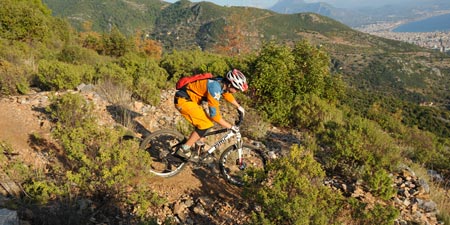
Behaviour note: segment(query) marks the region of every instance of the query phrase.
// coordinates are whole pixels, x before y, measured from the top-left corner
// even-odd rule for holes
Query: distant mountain
[[[331,15],[332,13],[335,9],[332,5],[325,3],[306,3],[302,0],[281,0],[269,9],[279,13],[288,14],[298,13],[305,12],[314,12],[323,15],[328,16],[326,15]]]
[[[356,26],[360,24],[361,20],[364,16],[357,11],[348,9],[338,8],[335,7],[330,4],[321,2],[313,3],[306,3],[302,0],[293,0],[295,1],[287,0],[280,0],[273,6],[269,9],[276,12],[286,14],[300,13],[309,12],[315,13],[332,18],[345,24],[351,26]]]
[[[429,17],[445,10],[450,10],[450,1],[446,0],[414,1],[413,0],[407,4],[391,4],[376,8],[372,7],[368,7],[356,9],[347,9],[321,2],[313,3],[306,3],[302,0],[279,0],[270,10],[280,13],[290,14],[292,13],[311,12],[330,17],[351,27],[358,27],[364,25],[382,22],[405,21],[417,20],[418,18]]]

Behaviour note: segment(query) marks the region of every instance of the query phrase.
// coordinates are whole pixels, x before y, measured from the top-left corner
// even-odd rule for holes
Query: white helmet
[[[243,73],[236,69],[234,69],[227,72],[226,77],[231,84],[237,89],[241,91],[245,91],[248,89],[248,85],[246,81],[246,77],[243,74]]]

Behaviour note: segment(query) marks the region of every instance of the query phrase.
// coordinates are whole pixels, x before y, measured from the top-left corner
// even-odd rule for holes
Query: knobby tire
[[[230,183],[238,186],[242,186],[248,184],[254,184],[262,182],[264,176],[267,159],[265,155],[262,150],[255,146],[247,144],[243,144],[243,160],[246,165],[243,167],[239,165],[238,160],[238,151],[235,145],[229,146],[221,155],[219,163],[220,163],[220,169],[221,173],[226,180]]]
[[[187,163],[174,155],[175,149],[178,144],[182,142],[186,138],[182,134],[177,131],[168,129],[162,129],[164,130],[159,130],[152,133],[148,136],[144,138],[140,145],[140,148],[143,149],[149,153],[152,160],[152,162],[149,169],[151,173],[161,177],[171,177],[176,175],[182,171],[186,167]]]

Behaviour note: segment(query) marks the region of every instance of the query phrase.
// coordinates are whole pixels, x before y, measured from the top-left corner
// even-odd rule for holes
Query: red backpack
[[[213,75],[210,73],[205,73],[203,74],[198,74],[190,76],[183,77],[178,80],[176,84],[176,89],[179,90],[189,83],[195,81],[203,79],[208,79],[213,78]]]

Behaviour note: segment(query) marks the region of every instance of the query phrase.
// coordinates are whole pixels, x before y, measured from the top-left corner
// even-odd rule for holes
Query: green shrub
[[[326,52],[319,49],[311,45],[306,41],[299,41],[292,50],[292,54],[294,57],[296,65],[295,69],[292,72],[292,81],[298,81],[294,85],[296,94],[304,94],[308,93],[313,94],[320,96],[325,92],[325,88],[326,80],[330,75],[330,71],[329,67],[330,59]]]
[[[366,168],[363,170],[370,171],[371,169],[384,168],[390,169],[395,166],[400,159],[400,150],[393,139],[386,133],[374,122],[358,117],[348,118],[344,125],[339,125],[335,123],[330,123],[326,124],[327,130],[320,135],[321,142],[329,146],[332,150],[331,154],[324,155],[326,163],[328,168],[341,168],[348,172],[355,171],[359,168]]]
[[[41,181],[37,179],[36,180],[30,181],[26,184],[24,188],[27,194],[35,201],[40,204],[47,204],[50,200],[55,200],[56,196],[62,195],[63,191],[56,184],[51,181],[41,180],[43,181]]]
[[[50,32],[51,12],[41,1],[27,0],[2,0],[2,6],[0,9],[0,37],[12,40],[27,41],[41,41],[48,38]]]
[[[90,65],[94,65],[103,61],[101,57],[95,51],[90,49],[84,48],[78,45],[66,45],[57,56],[60,61],[72,64],[79,65],[83,64]]]
[[[85,124],[91,123],[95,119],[92,115],[93,105],[86,102],[82,96],[75,94],[68,93],[59,97],[56,96],[52,98],[52,102],[47,109],[48,112],[50,112],[52,119],[58,121],[58,125],[62,128],[66,128],[70,129],[74,128],[81,127]]]
[[[312,131],[319,131],[324,129],[326,123],[333,122],[339,124],[344,124],[344,117],[343,112],[339,110],[331,103],[327,100],[323,100],[315,95],[306,94],[308,95],[297,96],[294,107],[292,108],[293,112],[293,116],[292,120],[293,125],[297,127],[306,128]]]
[[[157,62],[147,57],[141,57],[137,55],[133,54],[128,54],[118,60],[118,64],[126,71],[126,74],[133,76],[133,93],[146,103],[158,104],[160,100],[160,89],[169,87],[167,82],[168,76],[167,72],[159,66]]]
[[[367,181],[370,192],[374,194],[376,196],[378,196],[385,200],[388,200],[392,198],[396,192],[392,178],[389,173],[384,170],[380,169],[382,170],[377,170],[373,172],[367,172],[365,180],[368,180]]]
[[[275,123],[280,125],[287,126],[296,124],[296,118],[293,114],[297,113],[296,108],[298,99],[305,94],[315,95],[333,101],[342,94],[343,86],[338,77],[331,77],[329,67],[330,59],[324,51],[312,46],[307,42],[298,42],[293,49],[286,46],[279,46],[273,43],[269,43],[264,45],[259,55],[255,57],[252,63],[253,71],[248,72],[251,73],[250,86],[254,100],[254,106],[263,113],[266,118]]]
[[[133,46],[132,42],[120,32],[118,28],[114,26],[108,34],[103,34],[102,39],[102,47],[99,52],[104,55],[106,55],[114,57],[120,57],[124,55],[132,50]]]
[[[348,201],[352,208],[352,216],[357,224],[366,225],[378,224],[383,225],[389,225],[394,224],[394,220],[399,216],[400,212],[393,206],[387,205],[387,206],[376,203],[373,205],[369,205],[351,197]]]
[[[0,96],[9,95],[24,94],[28,93],[29,89],[30,78],[29,71],[24,67],[9,63],[10,62],[0,60]]]
[[[161,90],[158,88],[156,83],[151,79],[143,77],[141,77],[137,79],[136,84],[136,88],[135,92],[143,101],[147,103],[151,103],[152,105],[156,105],[160,103]]]
[[[8,143],[0,140],[0,168],[3,174],[4,173],[17,184],[19,184],[23,187],[26,194],[31,197],[38,202],[44,204],[53,199],[57,193],[62,193],[60,189],[57,186],[47,182],[45,180],[41,181],[34,182],[34,180],[38,180],[42,178],[42,171],[36,169],[31,167],[20,161],[16,157],[12,157],[15,153],[13,147]],[[12,189],[13,191],[17,190]]]
[[[85,81],[88,82],[92,81],[94,76],[94,70],[91,66],[81,65],[79,66],[58,61],[52,60],[41,60],[39,63],[39,67],[38,72],[36,78],[36,84],[44,90],[51,90],[55,91],[59,90],[72,89],[76,88],[79,84]]]
[[[101,81],[108,80],[121,85],[127,88],[127,89],[131,89],[133,86],[133,77],[130,73],[129,75],[126,70],[119,65],[118,64],[111,62],[107,62],[109,63],[102,64],[97,66],[95,70],[96,70],[96,76],[98,76],[94,79]]]
[[[430,164],[430,162],[437,158],[438,154],[436,150],[436,136],[429,132],[422,131],[415,127],[414,128],[410,128],[406,134],[405,138],[403,140],[408,148],[409,149],[406,153],[409,158],[418,163],[423,164]]]
[[[395,140],[382,130],[380,126],[373,122],[362,118],[350,118],[342,126],[335,123],[328,123],[325,132],[319,136],[321,144],[326,144],[325,150],[318,152],[319,157],[323,160],[325,168],[332,174],[338,174],[346,176],[350,179],[362,179],[369,188],[372,194],[387,200],[391,198],[395,192],[392,186],[392,181],[388,171],[392,170],[401,160],[400,149]]]
[[[265,185],[255,190],[251,189],[247,192],[249,199],[255,199],[257,205],[261,206],[261,212],[253,212],[252,224],[336,224],[337,215],[343,203],[342,196],[335,193],[329,188],[322,184],[325,174],[319,163],[315,161],[312,152],[304,149],[303,147],[293,146],[290,153],[287,157],[279,158],[268,165],[269,177],[269,182]]]
[[[203,73],[208,72],[212,73],[217,76],[223,76],[230,68],[227,64],[225,60],[221,56],[203,52],[199,50],[193,51],[174,51],[170,54],[164,55],[165,56],[161,59],[160,66],[166,70],[169,75],[169,79],[174,82],[176,82],[180,78],[184,76],[188,76],[199,73]]]
[[[269,44],[264,46],[259,55],[255,60],[255,70],[252,77],[250,87],[254,92],[256,108],[262,112],[265,117],[274,122],[283,125],[289,124],[289,118],[295,94],[292,88],[291,88],[294,82],[291,78],[291,73],[295,67],[295,62],[289,48],[282,46],[277,46],[273,44]]]
[[[151,176],[146,168],[151,162],[147,152],[139,150],[138,143],[132,140],[126,140],[122,138],[126,132],[124,129],[114,129],[98,126],[95,118],[92,114],[92,104],[87,103],[79,94],[67,94],[53,100],[49,111],[54,118],[58,118],[57,126],[53,133],[64,149],[66,164],[65,178],[72,186],[69,191],[74,195],[97,196],[101,199],[107,196],[109,204],[128,204],[130,210],[139,209],[139,216],[144,216],[146,210],[140,207],[161,203],[161,201],[148,187],[148,180]]]
[[[396,137],[397,137],[401,138],[406,132],[406,128],[402,123],[402,112],[400,111],[394,112],[396,113],[391,113],[387,110],[379,103],[374,103],[369,109],[367,113],[367,117],[372,120],[376,121],[382,128]]]

